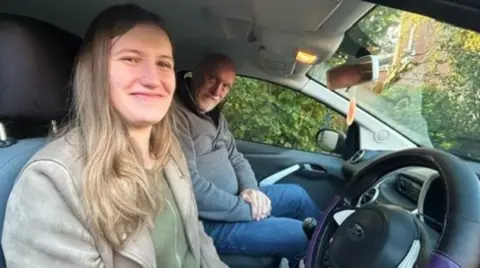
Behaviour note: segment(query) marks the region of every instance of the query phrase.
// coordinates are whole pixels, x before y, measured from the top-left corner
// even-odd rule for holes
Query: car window
[[[346,35],[378,58],[380,69],[379,79],[377,81],[356,86],[356,101],[359,106],[420,145],[444,150],[468,158],[480,160],[480,73],[478,68],[480,60],[480,33],[467,30],[420,15],[390,8],[380,6],[374,9],[356,24]],[[339,49],[334,58],[313,68],[308,74],[311,78],[325,85],[325,73],[327,69],[349,60]],[[350,100],[353,93],[344,89],[336,92]]]
[[[316,143],[317,132],[322,128],[328,128],[344,132],[346,131],[345,117],[314,99],[301,93],[279,85],[246,77],[237,77],[236,81],[229,94],[227,102],[223,108],[223,112],[227,119],[229,127],[236,139],[288,148],[317,152],[322,152]]]

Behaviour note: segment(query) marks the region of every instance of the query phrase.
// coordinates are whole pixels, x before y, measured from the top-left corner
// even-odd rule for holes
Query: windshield
[[[439,148],[460,155],[480,160],[480,34],[466,30],[419,15],[385,7],[376,7],[362,19],[347,33],[347,37],[364,47],[373,55],[377,55],[380,61],[380,76],[376,82],[356,86],[354,90],[341,90],[337,92],[349,100],[355,90],[358,106],[370,113],[418,144],[423,146]],[[342,52],[342,45],[337,54],[327,61],[311,69],[308,76],[325,85],[325,70],[349,60],[349,56]]]

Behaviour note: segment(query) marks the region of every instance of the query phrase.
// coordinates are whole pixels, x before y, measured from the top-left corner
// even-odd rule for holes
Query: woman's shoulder
[[[81,152],[80,141],[80,137],[77,130],[72,130],[59,137],[54,138],[35,154],[32,157],[23,168],[19,176],[19,181],[25,174],[31,174],[32,169],[37,171],[41,170],[45,173],[44,175],[56,177],[61,174],[70,177],[65,181],[59,181],[59,183],[74,182],[74,184],[78,184],[83,170],[84,164],[83,158]]]
[[[31,157],[30,161],[47,160],[52,160],[60,162],[68,162],[72,157],[80,155],[80,138],[78,129],[73,129],[59,136],[54,137],[50,138],[47,144]]]
[[[69,133],[50,142],[34,155],[22,169],[10,194],[6,208],[4,226],[2,236],[2,246],[10,262],[16,262],[18,267],[36,258],[38,266],[49,267],[60,267],[67,262],[71,264],[75,262],[80,266],[87,267],[86,263],[90,259],[84,254],[98,254],[96,241],[91,234],[90,225],[83,206],[80,189],[81,175],[76,170],[81,170],[81,163],[78,159],[79,151],[75,145],[75,140],[70,140],[73,136]],[[19,252],[30,257],[22,258],[18,257]],[[46,239],[50,239],[52,243],[43,243]],[[29,252],[36,252],[32,256]],[[86,253],[79,255],[79,251]],[[88,267],[94,267],[90,263]],[[42,241],[37,243],[31,242]]]
[[[49,142],[32,157],[23,168],[18,176],[9,198],[9,202],[11,206],[16,207],[26,206],[30,203],[40,202],[46,209],[50,206],[57,206],[61,203],[69,207],[70,211],[79,218],[83,218],[83,208],[81,204],[81,183],[83,172],[83,162],[78,145],[78,136],[75,131],[71,131]]]

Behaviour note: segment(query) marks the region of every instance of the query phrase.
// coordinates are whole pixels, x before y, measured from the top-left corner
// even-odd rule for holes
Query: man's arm
[[[227,138],[227,149],[229,154],[229,158],[231,163],[234,168],[238,180],[239,186],[239,193],[248,188],[258,189],[258,183],[256,179],[252,168],[248,161],[244,158],[243,154],[237,151],[235,140],[231,132],[229,131],[227,123],[225,119],[222,114],[221,119],[223,121],[224,131]]]
[[[193,140],[191,134],[189,123],[182,110],[176,110],[176,132],[177,136],[185,155],[191,178],[200,218],[212,220],[225,221],[252,221],[251,206],[239,197],[226,192],[218,188],[211,182],[200,176],[196,164],[196,154]]]

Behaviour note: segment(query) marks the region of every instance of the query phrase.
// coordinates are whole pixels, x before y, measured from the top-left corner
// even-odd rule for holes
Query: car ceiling
[[[302,80],[311,66],[294,62],[297,48],[317,53],[320,62],[330,57],[338,48],[346,31],[361,17],[372,8],[374,4],[353,0],[209,0],[136,0],[130,1],[158,14],[164,21],[174,41],[177,70],[190,70],[197,64],[201,57],[210,52],[224,52],[235,60],[240,74],[270,80],[281,78]],[[24,15],[46,21],[75,34],[82,36],[94,16],[109,6],[128,2],[120,0],[64,0],[60,1],[48,0],[2,0],[0,6],[2,12]]]

